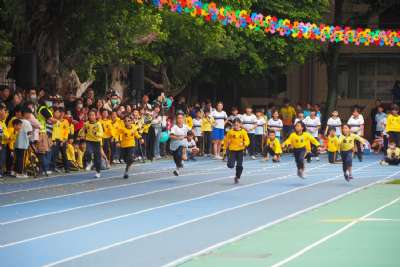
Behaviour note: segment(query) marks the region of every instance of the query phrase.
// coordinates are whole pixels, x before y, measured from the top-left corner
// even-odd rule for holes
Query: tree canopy
[[[223,79],[239,80],[245,76],[260,77],[275,67],[284,70],[290,63],[302,63],[310,53],[318,52],[319,46],[313,42],[292,40],[249,30],[223,26],[218,23],[207,23],[200,19],[172,13],[167,10],[159,10],[149,5],[137,5],[134,1],[121,0],[2,0],[0,5],[1,17],[0,36],[0,59],[10,53],[11,47],[17,52],[24,49],[32,49],[39,55],[41,86],[59,90],[69,84],[72,89],[77,90],[82,81],[93,80],[98,66],[105,67],[114,80],[120,80],[119,85],[122,91],[126,85],[124,81],[129,64],[141,63],[145,65],[147,86],[164,90],[168,93],[177,94],[194,83],[201,81],[215,81]],[[328,9],[329,0],[277,0],[273,1],[253,0],[221,0],[215,2],[241,9],[252,9],[263,13],[294,19],[318,22]],[[76,80],[65,83],[71,77]]]

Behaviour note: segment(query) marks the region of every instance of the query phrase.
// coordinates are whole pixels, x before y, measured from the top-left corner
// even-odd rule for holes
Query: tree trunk
[[[121,98],[123,98],[128,87],[128,82],[127,84],[128,76],[128,70],[127,68],[120,65],[111,65],[110,67],[111,79],[111,83],[110,88],[116,91]]]
[[[66,95],[66,93],[71,92],[75,92],[75,96],[79,98],[80,97],[84,94],[89,87],[93,84],[94,80],[88,80],[84,82],[81,82],[75,70],[70,70],[72,71],[65,72],[62,74],[61,79],[62,89],[60,93],[63,95]]]
[[[328,89],[325,108],[324,113],[324,118],[328,118],[330,112],[331,112],[335,109],[337,104],[338,88],[338,64],[340,53],[341,44],[336,43],[330,43],[327,49],[325,62],[327,65],[327,81]],[[334,3],[334,22],[333,20],[334,25],[340,25],[342,24],[344,0],[335,0]]]

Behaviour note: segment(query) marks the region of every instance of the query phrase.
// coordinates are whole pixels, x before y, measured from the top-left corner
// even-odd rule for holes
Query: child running
[[[227,164],[228,168],[232,169],[236,166],[236,174],[234,180],[235,184],[239,183],[240,178],[243,171],[243,158],[245,149],[249,146],[250,142],[248,135],[246,130],[242,129],[241,120],[237,118],[233,121],[233,129],[229,130],[227,134],[226,142],[227,153],[229,153],[228,162]]]
[[[174,161],[176,166],[176,170],[172,171],[175,176],[179,176],[179,172],[183,167],[183,158],[186,158],[186,155],[184,155],[186,149],[184,149],[185,145],[185,139],[189,130],[187,126],[184,123],[184,116],[182,113],[178,113],[176,117],[176,125],[175,125],[171,128],[170,137],[171,140],[170,145],[170,149],[172,152]]]
[[[342,134],[339,138],[339,147],[342,160],[343,169],[344,175],[345,180],[348,182],[352,179],[353,179],[352,170],[352,159],[353,151],[355,144],[357,140],[360,144],[364,144],[364,140],[359,136],[353,133],[351,133],[351,128],[349,125],[345,124],[342,128]]]
[[[296,163],[297,169],[297,174],[300,178],[304,179],[304,168],[305,170],[304,160],[306,152],[306,146],[309,142],[314,145],[318,148],[320,144],[310,133],[304,132],[305,126],[303,122],[299,122],[295,124],[295,132],[293,132],[283,144],[283,147],[290,146],[292,147]]]
[[[337,155],[339,148],[339,139],[336,135],[337,131],[335,127],[329,127],[328,132],[328,145],[327,143],[328,159],[329,163],[333,164],[335,163],[337,159]]]
[[[129,176],[129,169],[134,162],[134,158],[136,143],[136,139],[140,140],[140,144],[145,143],[138,131],[137,127],[133,125],[133,121],[129,115],[124,118],[124,125],[120,129],[120,140],[117,144],[120,148],[120,154],[122,158],[126,164],[126,166],[123,178],[128,180]]]

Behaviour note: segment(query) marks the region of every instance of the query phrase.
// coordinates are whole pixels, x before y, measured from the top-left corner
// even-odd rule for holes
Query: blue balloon
[[[169,139],[169,133],[166,131],[165,131],[161,133],[160,142],[161,143],[166,143]]]

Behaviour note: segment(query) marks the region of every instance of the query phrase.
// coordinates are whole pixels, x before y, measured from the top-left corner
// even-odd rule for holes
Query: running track
[[[354,162],[354,174],[356,179],[348,185],[341,176],[341,165],[328,165],[325,158],[307,165],[306,180],[300,180],[295,175],[295,166],[291,156],[287,156],[278,164],[247,160],[241,185],[233,185],[232,172],[226,168],[224,162],[205,160],[187,164],[182,176],[172,177],[172,162],[165,161],[135,166],[129,180],[121,180],[122,168],[104,172],[101,179],[92,179],[93,173],[76,174],[24,183],[0,185],[0,266],[84,266],[133,266],[137,267],[172,266],[182,263],[197,254],[202,253],[259,229],[275,224],[400,174],[400,170],[395,167],[379,167],[378,157],[368,156],[363,163]]]

